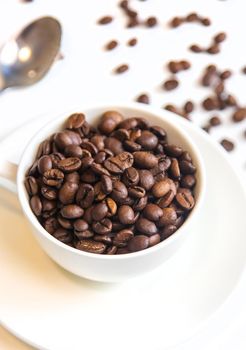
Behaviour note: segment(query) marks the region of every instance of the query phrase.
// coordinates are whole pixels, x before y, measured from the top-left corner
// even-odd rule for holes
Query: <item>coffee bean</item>
[[[181,186],[187,188],[191,188],[195,186],[196,182],[196,180],[194,176],[192,175],[184,175],[186,176],[182,177],[181,182]]]
[[[199,17],[197,13],[190,13],[190,14],[186,16],[185,20],[188,22],[190,22],[199,21]]]
[[[76,193],[78,189],[78,184],[73,182],[65,182],[62,186],[59,191],[58,197],[61,203],[66,204],[72,204],[74,201]]]
[[[105,218],[108,212],[108,208],[106,204],[104,203],[100,203],[96,205],[95,205],[93,210],[92,213],[92,219],[95,221],[100,221]]]
[[[106,44],[105,47],[106,50],[110,51],[117,47],[118,46],[118,42],[116,40],[112,40]]]
[[[55,200],[57,197],[57,192],[54,188],[46,186],[42,186],[41,189],[41,193],[43,197],[49,200]]]
[[[136,128],[138,124],[138,120],[135,118],[129,118],[127,119],[126,119],[122,121],[118,124],[118,128],[125,129],[127,130]]]
[[[105,200],[105,202],[107,206],[107,217],[111,217],[115,215],[117,211],[117,205],[113,199],[109,197],[108,196]]]
[[[240,122],[246,119],[246,108],[239,108],[233,113],[232,118],[233,122]]]
[[[139,170],[139,185],[145,189],[147,191],[149,191],[152,187],[153,186],[155,181],[153,176],[151,172],[148,170]]]
[[[70,232],[67,230],[63,228],[58,228],[53,234],[54,237],[60,241],[64,243],[69,243],[71,242],[73,238]]]
[[[182,71],[182,64],[181,66],[180,61],[171,61],[169,62],[168,62],[167,66],[170,72],[175,74],[179,72],[181,69]]]
[[[92,224],[92,228],[95,233],[104,235],[110,233],[112,229],[112,222],[107,218],[105,218],[99,222],[95,222]]]
[[[85,220],[81,219],[77,219],[76,221],[75,219],[73,226],[75,231],[79,231],[80,232],[88,230],[89,226],[87,222]]]
[[[190,162],[185,160],[181,160],[179,163],[179,166],[182,174],[186,175],[189,174],[194,174],[196,171],[196,167]]]
[[[220,32],[222,33],[218,33],[214,38],[215,43],[219,43],[223,42],[226,38],[227,37],[225,32]]]
[[[204,109],[208,111],[209,111],[213,110],[218,109],[219,106],[218,99],[214,97],[209,97],[204,100],[202,104]]]
[[[223,80],[225,80],[231,77],[232,73],[230,70],[226,70],[224,71],[220,74],[220,78]]]
[[[123,64],[119,65],[119,66],[115,68],[114,72],[117,74],[121,74],[125,72],[129,69],[129,65],[127,64]]]
[[[166,80],[163,84],[163,88],[167,91],[169,91],[173,90],[178,87],[179,83],[177,80],[178,79],[173,78],[173,79]]]
[[[194,110],[194,106],[193,102],[189,101],[187,101],[184,106],[184,110],[186,113],[190,113]]]
[[[49,218],[45,220],[44,225],[45,230],[49,233],[53,235],[56,230],[58,229],[59,225],[57,219],[53,217],[49,217]]]
[[[172,208],[168,207],[162,209],[163,213],[162,217],[159,220],[157,224],[159,228],[160,227],[176,224],[175,223],[177,219],[177,215],[176,211]]]
[[[82,173],[86,170],[90,168],[94,161],[92,157],[88,156],[84,158],[82,158],[81,162],[80,173]]]
[[[94,240],[90,239],[82,239],[75,244],[76,249],[78,249],[86,252],[93,253],[101,254],[106,250],[106,246],[104,243],[100,242],[95,242]]]
[[[98,181],[98,177],[92,169],[88,169],[84,171],[83,171],[81,176],[80,178],[82,182],[88,183],[92,184]]]
[[[117,247],[125,247],[130,239],[133,237],[133,232],[129,229],[123,229],[118,232],[113,239],[113,244]]]
[[[175,196],[175,192],[173,190],[169,190],[164,196],[157,201],[157,203],[160,208],[165,208],[169,206],[172,202]]]
[[[151,221],[145,218],[141,218],[137,221],[136,225],[136,229],[140,232],[148,236],[150,236],[156,233],[157,233],[157,228],[155,224]]]
[[[71,182],[79,184],[80,178],[78,173],[76,172],[71,172],[73,173],[66,174],[65,177],[65,181],[67,182]]]
[[[136,139],[136,142],[140,144],[144,150],[148,150],[147,151],[155,149],[158,143],[158,139],[156,136],[156,135],[149,131],[145,130],[141,133],[141,136]]]
[[[154,186],[152,188],[152,193],[155,198],[160,198],[166,195],[172,188],[174,184],[173,181],[167,178],[154,184]]]
[[[78,158],[74,157],[71,157],[63,159],[58,162],[58,168],[62,171],[66,173],[68,173],[76,171],[80,169],[81,165],[81,160]]]
[[[144,209],[143,213],[146,218],[151,221],[157,221],[163,216],[163,212],[161,208],[157,205],[152,203],[148,203]]]
[[[124,150],[122,144],[122,142],[117,139],[113,137],[109,137],[105,139],[105,148],[109,149],[114,155],[117,155],[123,152]]]
[[[220,48],[219,45],[215,44],[213,44],[213,45],[209,47],[206,51],[207,53],[212,54],[216,54],[220,52]]]
[[[111,237],[110,237],[107,235],[96,235],[93,237],[94,241],[99,242],[101,242],[107,245],[111,245],[112,241]]]
[[[36,216],[40,216],[42,212],[42,203],[38,195],[35,195],[31,197],[30,201],[30,205],[33,212]]]
[[[106,194],[110,194],[112,192],[113,188],[112,179],[109,177],[111,176],[103,175],[101,177],[101,187],[102,191]]]
[[[64,150],[64,152],[67,158],[68,157],[82,158],[83,152],[80,146],[76,145],[71,145],[67,146]]]
[[[27,176],[25,180],[25,187],[29,195],[29,196],[33,196],[37,194],[38,192],[38,184],[36,180],[33,176]]]
[[[180,172],[179,163],[177,159],[175,158],[174,157],[171,161],[170,172],[172,178],[180,180],[178,179],[180,179],[180,174],[181,176]]]
[[[170,144],[166,144],[165,146],[164,144],[164,149],[166,154],[169,156],[174,157],[178,157],[183,153],[183,149],[181,147],[174,145]]]
[[[145,25],[150,28],[156,26],[158,22],[156,17],[150,17],[145,20]]]
[[[118,217],[120,222],[125,225],[129,225],[133,223],[135,215],[133,210],[130,206],[126,205],[123,205],[119,207],[118,212]]]
[[[199,53],[203,52],[203,49],[198,45],[194,44],[190,46],[190,50],[195,53]]]
[[[183,209],[188,210],[192,209],[195,203],[195,201],[191,193],[188,189],[182,188],[180,188],[177,193],[176,198],[175,196],[177,202]]]
[[[176,28],[180,26],[184,21],[183,18],[179,17],[175,17],[171,20],[170,25],[172,28]]]
[[[139,168],[144,169],[142,168],[150,169],[154,167],[158,164],[158,159],[151,153],[143,151],[138,151],[133,153],[134,158],[134,162]]]
[[[171,236],[175,231],[176,233],[177,227],[174,225],[167,225],[169,226],[165,226],[160,232],[161,240],[164,240]]]
[[[94,188],[89,184],[80,184],[79,188],[76,195],[76,203],[82,208],[87,208],[91,206],[94,200]]]
[[[74,144],[78,145],[81,143],[77,140],[76,142],[76,138],[72,136],[72,135],[67,132],[69,131],[62,131],[64,132],[60,132],[56,134],[55,133],[54,141],[56,145],[61,151],[65,149],[68,146]]]
[[[45,155],[43,156],[39,159],[37,164],[39,173],[42,175],[47,171],[51,169],[52,167],[52,161],[50,157],[51,156]]]
[[[100,18],[97,23],[101,25],[105,25],[111,23],[113,21],[113,17],[111,16],[105,16],[101,18]]]
[[[81,144],[81,147],[83,151],[86,150],[89,152],[89,156],[93,156],[97,154],[98,152],[98,150],[96,146],[91,142],[87,141],[83,141]]]
[[[127,248],[128,248],[130,252],[135,252],[140,251],[144,249],[148,248],[149,244],[149,238],[147,236],[143,235],[136,235],[138,236],[134,236],[128,243]]]
[[[148,95],[146,94],[142,94],[138,96],[136,100],[137,102],[141,103],[148,104],[150,103],[150,99]]]
[[[217,126],[221,124],[221,120],[220,117],[215,115],[216,116],[212,116],[209,120],[209,124],[212,126]]]
[[[80,207],[78,205],[72,204],[71,204],[64,206],[61,210],[61,215],[65,218],[70,219],[74,219],[79,218],[83,216],[84,210]]]
[[[111,194],[112,197],[116,202],[122,199],[123,199],[127,198],[128,194],[128,191],[126,187],[123,182],[119,181],[115,181],[114,183],[113,181],[113,190]]]
[[[141,198],[145,196],[146,192],[144,188],[139,186],[133,186],[128,189],[129,196],[130,196],[134,198]]]
[[[211,24],[211,20],[208,18],[203,18],[201,21],[201,23],[205,26],[210,26]]]
[[[82,113],[75,113],[71,115],[70,116],[67,121],[67,123],[66,125],[68,129],[77,129],[81,128],[85,121],[85,115]]]
[[[110,171],[110,172],[115,174],[119,174],[123,173],[126,169],[130,168],[133,164],[134,159],[132,154],[131,154],[127,152],[123,152],[118,155],[113,157],[109,157],[104,163],[105,168]]]
[[[220,143],[227,152],[229,152],[233,151],[233,150],[235,146],[233,142],[227,139],[223,139]]]
[[[117,124],[115,120],[111,118],[106,118],[108,119],[102,120],[101,121],[98,126],[99,130],[104,134],[108,135],[109,134],[116,128]]]
[[[127,187],[137,185],[139,181],[139,174],[137,170],[135,168],[131,167],[127,169],[126,169],[123,175],[122,181]]]
[[[132,152],[140,151],[142,147],[141,146],[141,145],[135,142],[130,140],[126,140],[124,143],[124,146],[127,151]]]
[[[137,39],[135,38],[130,39],[127,43],[127,45],[132,47],[136,45],[137,43]]]
[[[47,170],[43,175],[43,179],[42,177],[44,183],[49,186],[55,187],[59,187],[62,183],[64,178],[64,175],[60,170],[56,169],[49,169],[51,170]]]

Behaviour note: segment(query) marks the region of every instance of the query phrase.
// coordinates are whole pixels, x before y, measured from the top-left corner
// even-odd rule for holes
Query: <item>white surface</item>
[[[201,332],[197,336],[196,344],[204,344],[204,332],[212,331],[218,334],[219,311],[206,324],[206,321],[230,296],[243,272],[246,260],[244,247],[246,243],[244,209],[245,195],[237,178],[222,151],[209,142],[209,137],[188,123],[180,120],[182,128],[188,132],[203,154],[208,177],[208,183],[205,201],[212,204],[203,209],[199,221],[193,224],[187,240],[179,253],[151,274],[120,284],[105,284],[86,281],[66,272],[47,258],[34,239],[24,217],[19,213],[17,200],[1,189],[2,203],[0,209],[0,221],[4,230],[0,236],[0,274],[3,282],[0,291],[0,322],[15,334],[40,348],[54,350],[81,349],[81,345],[88,350],[99,349],[102,345],[102,340],[110,328],[110,340],[107,344],[107,349],[114,349],[116,343],[119,350],[128,348],[130,340],[132,349],[143,349],[164,350],[181,343],[189,338],[201,328]],[[13,139],[17,142],[31,130],[35,133],[43,121],[38,120],[32,124],[21,129],[2,144],[0,152],[6,154]],[[236,302],[234,294],[221,310],[231,317],[230,304]],[[223,200],[221,195],[228,181],[232,184],[228,190],[228,196]],[[230,202],[237,200],[239,209],[231,210]],[[216,180],[219,169],[228,177]],[[15,148],[12,152],[18,155],[21,149]],[[213,157],[215,165],[211,166],[211,157]],[[237,229],[231,234],[237,221]],[[139,337],[140,332],[145,335]],[[217,323],[217,332],[214,331]]]
[[[173,0],[167,3],[162,0],[151,0],[144,2],[132,1],[135,7],[141,8],[142,17],[155,13],[161,21],[161,27],[151,29],[123,29],[124,22],[114,0],[89,0],[82,6],[80,0],[61,1],[37,0],[29,4],[20,3],[16,0],[9,0],[0,3],[0,41],[2,42],[24,24],[39,16],[48,14],[56,16],[62,23],[64,30],[62,50],[65,56],[64,60],[57,63],[47,77],[37,85],[21,91],[7,91],[1,95],[0,111],[1,117],[0,138],[6,135],[25,121],[50,110],[51,119],[54,111],[65,109],[79,102],[93,103],[118,102],[131,101],[138,94],[145,91],[150,92],[154,106],[161,106],[169,101],[180,105],[188,99],[198,101],[207,94],[206,89],[198,88],[197,80],[204,66],[210,63],[217,63],[222,68],[234,67],[235,75],[228,83],[228,87],[239,96],[241,103],[245,105],[245,95],[246,77],[239,73],[240,68],[246,64],[246,49],[242,33],[246,32],[245,9],[245,0],[191,0],[187,1]],[[244,332],[246,313],[243,291],[246,292],[246,279],[241,282],[241,293],[238,293],[238,305],[241,309],[236,318],[228,316],[227,321],[235,321],[222,332],[206,349],[217,350],[246,349],[246,339]],[[217,140],[225,136],[237,141],[237,149],[229,155],[232,165],[237,164],[245,168],[245,156],[246,142],[242,135],[243,130],[246,129],[246,121],[237,125],[229,123],[230,112],[221,113],[225,124],[212,132],[212,137]],[[192,70],[180,73],[181,87],[176,91],[169,93],[162,92],[159,88],[161,82],[170,75],[163,68],[165,63],[172,58],[190,58],[193,64]],[[228,39],[223,45],[222,53],[216,56],[196,55],[186,50],[192,42],[207,43],[212,35],[222,30],[228,31]],[[204,15],[209,15],[213,21],[213,26],[206,28],[194,25],[186,25],[172,31],[167,29],[165,22],[178,13],[182,15],[195,10]],[[117,14],[117,21],[106,27],[99,27],[95,25],[96,20],[104,14]],[[128,62],[132,70],[121,76],[113,76],[110,71],[119,64]],[[114,52],[104,52],[101,47],[112,38],[118,40],[122,43]],[[198,109],[193,114],[195,123],[203,124],[211,113],[204,113]],[[125,41],[133,36],[139,38],[139,44],[133,48],[125,47]],[[10,348],[8,340],[2,344],[6,337],[0,333],[0,344],[4,350]],[[212,332],[207,337],[212,342]],[[25,143],[24,138],[19,144]],[[224,324],[223,317],[220,324]],[[192,345],[188,350],[193,350]]]

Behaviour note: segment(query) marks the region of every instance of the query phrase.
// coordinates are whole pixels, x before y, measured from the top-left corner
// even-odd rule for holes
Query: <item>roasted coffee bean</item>
[[[108,119],[102,119],[98,126],[98,128],[102,133],[107,135],[114,131],[117,125],[117,123],[114,119],[110,118],[106,118]]]
[[[114,181],[113,184],[113,190],[111,194],[112,198],[117,202],[122,199],[123,199],[127,198],[128,194],[128,190],[127,189],[123,182],[119,181]]]
[[[95,174],[95,173],[92,169],[88,169],[84,171],[83,171],[80,178],[82,182],[93,184],[98,181],[98,177],[99,178],[97,174]]]
[[[64,150],[64,152],[66,156],[67,157],[82,158],[83,152],[80,146],[76,145],[71,145],[67,146]]]
[[[134,152],[133,157],[134,155],[134,162],[138,167],[142,169],[147,168],[145,169],[150,169],[154,167],[158,164],[158,160],[157,157],[152,154],[153,153],[142,151],[137,151],[139,152]]]
[[[78,158],[74,157],[70,157],[59,161],[58,166],[59,169],[64,172],[67,173],[73,172],[79,170],[81,166],[81,160]]]
[[[102,116],[102,120],[105,120],[110,119],[114,120],[116,124],[118,124],[124,120],[122,119],[124,119],[122,114],[117,111],[113,110],[108,111],[104,112]]]
[[[38,160],[41,156],[45,155],[49,155],[51,152],[51,144],[50,140],[44,140],[40,145],[37,152],[37,156],[36,156]]]
[[[95,196],[94,199],[96,201],[101,201],[106,198],[106,194],[102,191],[101,186],[101,182],[97,182],[94,187],[94,192]]]
[[[106,251],[106,254],[109,255],[113,255],[117,254],[117,247],[113,245],[113,246],[108,247]]]
[[[209,47],[206,51],[207,53],[212,54],[216,54],[220,52],[220,48],[219,45],[215,44],[213,44],[213,45]]]
[[[144,209],[143,213],[146,218],[151,221],[158,221],[163,215],[163,211],[158,205],[151,203],[148,203]]]
[[[118,212],[118,216],[120,223],[127,225],[129,225],[133,223],[134,221],[135,215],[133,210],[130,206],[126,205],[123,205],[119,207]]]
[[[111,217],[115,215],[117,211],[117,205],[113,199],[109,197],[108,196],[105,200],[105,202],[107,206],[107,217]]]
[[[135,252],[140,251],[144,249],[148,248],[149,244],[149,238],[147,236],[143,235],[136,235],[138,236],[134,236],[128,243],[127,248],[128,248],[130,252]]]
[[[201,18],[201,23],[205,26],[210,26],[211,24],[211,20],[208,18],[203,18],[202,20]]]
[[[84,210],[79,206],[74,204],[70,204],[65,206],[61,209],[61,215],[65,218],[70,219],[74,219],[82,217],[84,213]]]
[[[215,115],[216,116],[212,116],[209,120],[209,124],[212,126],[217,126],[221,124],[221,120],[220,117]]]
[[[145,21],[145,25],[150,28],[156,26],[158,23],[157,18],[152,16],[152,17],[147,18]]]
[[[66,174],[65,177],[65,181],[67,182],[71,182],[79,184],[80,178],[79,174],[76,172],[71,172],[73,173]]]
[[[183,154],[183,149],[181,147],[174,145],[170,144],[166,144],[165,146],[164,144],[164,149],[166,154],[169,156],[173,157],[177,157],[181,156],[182,152]]]
[[[174,157],[171,161],[170,172],[172,178],[180,180],[178,179],[180,179],[180,174],[181,176],[180,172],[179,163],[177,159],[175,158]]]
[[[180,17],[175,17],[171,20],[170,25],[172,28],[176,28],[179,27],[183,22],[184,24],[184,19]]]
[[[130,168],[133,164],[134,159],[132,154],[131,154],[127,152],[123,152],[113,157],[109,157],[104,163],[105,168],[110,171],[110,172],[115,174],[119,174],[123,173],[126,169]]]
[[[84,141],[81,143],[81,147],[83,151],[86,150],[91,153],[89,154],[93,156],[96,155],[98,152],[98,150],[96,146],[91,142],[87,141]]]
[[[82,173],[86,170],[90,168],[94,161],[92,157],[88,156],[84,158],[82,158],[81,162],[80,173]]]
[[[194,198],[189,190],[184,188],[180,188],[177,193],[176,198],[175,196],[177,202],[183,209],[188,210],[192,209],[195,203],[195,202]]]
[[[101,178],[101,189],[105,194],[109,194],[111,193],[113,189],[113,185],[111,177],[106,175],[102,175]]]
[[[171,61],[169,62],[168,62],[167,66],[170,72],[175,74],[182,70],[182,64],[181,66],[180,61]]]
[[[235,146],[233,142],[227,139],[223,139],[220,143],[227,152],[229,152],[233,151],[233,150]]]
[[[102,163],[106,160],[107,156],[106,152],[102,151],[101,151],[97,153],[94,158],[94,162],[98,164],[104,164]]]
[[[91,143],[94,144],[98,151],[100,151],[104,150],[105,146],[104,142],[105,138],[104,136],[100,135],[95,135],[91,137]]]
[[[153,176],[151,172],[148,170],[140,170],[138,171],[139,177],[139,186],[143,187],[146,191],[149,191],[152,187],[153,186],[155,181]]]
[[[240,122],[246,119],[246,108],[238,108],[233,114],[232,116],[232,120],[237,123],[238,122]]]
[[[146,94],[143,94],[139,95],[136,99],[137,102],[141,103],[148,104],[150,103],[150,99],[148,95]]]
[[[104,235],[110,233],[112,229],[112,222],[108,218],[104,218],[103,220],[99,222],[95,222],[92,224],[92,228],[95,233]]]
[[[54,188],[46,186],[42,186],[41,189],[41,193],[43,197],[49,200],[55,200],[57,197],[57,192]]]
[[[159,243],[160,243],[161,240],[160,235],[161,234],[156,233],[158,234],[155,234],[149,237],[149,247],[151,247]]]
[[[81,184],[76,195],[76,203],[81,206],[79,207],[86,208],[87,208],[91,206],[94,200],[94,188],[89,184]]]
[[[44,225],[45,230],[49,233],[51,234],[55,234],[53,233],[58,229],[59,225],[57,219],[53,217],[49,217],[49,218],[45,220]]]
[[[161,208],[165,208],[169,206],[173,200],[175,196],[175,192],[172,190],[171,190],[167,193],[161,198],[157,201],[158,206]]]
[[[100,203],[96,205],[95,205],[93,210],[92,213],[92,219],[95,221],[100,221],[105,218],[108,212],[108,208],[106,204],[104,203]]]
[[[117,47],[118,46],[118,42],[116,40],[112,40],[106,44],[105,47],[106,50],[110,51]]]
[[[173,78],[173,79],[166,80],[163,84],[163,89],[167,90],[165,91],[169,91],[173,90],[178,87],[179,83],[177,79]]]
[[[185,175],[190,174],[194,174],[196,171],[196,167],[190,162],[185,160],[181,160],[179,163],[179,165],[181,173]]]
[[[122,64],[118,66],[117,66],[114,71],[116,74],[121,74],[127,71],[128,69],[129,71],[129,65],[127,64]]]
[[[87,239],[94,237],[94,235],[93,231],[89,230],[81,231],[76,231],[75,229],[74,234],[76,236],[78,240]]]
[[[151,126],[150,129],[158,138],[159,140],[162,139],[160,140],[165,140],[166,138],[166,132],[162,127],[158,126]]]
[[[113,21],[113,17],[111,16],[105,16],[101,18],[100,18],[97,23],[101,25],[105,25],[111,23]]]
[[[220,33],[219,33],[214,37],[214,41],[217,43],[219,43],[223,42],[226,38],[226,33],[222,32]]]
[[[95,242],[94,240],[90,239],[81,239],[83,240],[79,240],[75,245],[76,249],[78,249],[86,252],[93,253],[102,254],[106,250],[106,246],[104,243],[100,242]]]
[[[187,101],[184,106],[184,110],[186,113],[190,113],[194,110],[194,106],[193,102],[189,101]]]
[[[151,221],[145,218],[141,218],[137,221],[136,225],[136,229],[140,232],[148,236],[150,236],[156,233],[157,233],[157,228],[154,222]]]
[[[74,182],[65,182],[60,189],[58,195],[58,197],[61,203],[65,205],[67,204],[71,204],[74,202],[75,196],[78,190],[78,184]]]
[[[176,211],[172,208],[168,207],[162,209],[163,213],[162,217],[159,220],[157,224],[159,228],[160,227],[176,224],[175,223],[177,219],[177,215]]]
[[[122,121],[118,124],[118,128],[123,129],[129,130],[132,129],[136,128],[138,124],[138,122],[136,118],[130,118],[126,119]]]
[[[37,163],[39,173],[42,175],[47,171],[51,169],[52,169],[52,161],[50,156],[46,155],[42,156],[38,161],[38,165]]]
[[[75,231],[80,231],[80,232],[88,230],[89,226],[87,222],[85,220],[81,219],[78,219],[74,221],[73,226]]]
[[[91,170],[96,174],[99,175],[110,176],[110,174],[107,169],[102,166],[101,164],[93,163],[92,162],[90,169]]]
[[[71,115],[70,116],[67,121],[67,123],[66,125],[68,129],[77,129],[81,128],[85,121],[85,115],[82,113],[75,113]]]
[[[166,195],[169,191],[174,189],[175,186],[172,180],[168,178],[165,179],[154,184],[154,185],[152,188],[152,193],[155,198],[160,198]]]
[[[33,212],[36,216],[40,216],[42,212],[42,203],[39,197],[37,196],[39,195],[35,195],[31,197],[30,201],[30,205]]]
[[[127,229],[123,229],[117,233],[113,239],[113,244],[117,247],[125,247],[130,239],[133,237],[133,233],[132,230]]]
[[[94,208],[92,205],[91,207],[90,207],[86,209],[85,210],[83,217],[83,218],[88,224],[92,224],[92,212]]]
[[[136,139],[136,142],[140,144],[144,150],[148,150],[147,151],[155,149],[158,143],[158,138],[152,132],[145,130],[143,132],[142,130],[141,136]]]
[[[64,132],[60,132],[56,134],[55,135],[54,140],[56,145],[61,151],[65,149],[66,147],[70,145],[75,144],[79,145],[79,143],[74,143],[74,141],[70,134],[66,131],[62,131]]]
[[[164,240],[171,236],[177,229],[178,228],[174,225],[167,225],[169,226],[165,226],[160,232],[161,240]]]
[[[141,145],[135,142],[130,140],[126,140],[124,143],[124,147],[127,151],[132,152],[140,151],[142,147],[141,146]]]
[[[57,219],[60,225],[61,226],[66,229],[70,229],[69,230],[73,229],[73,222],[71,220],[63,218],[62,216],[58,216],[58,218]]]
[[[110,237],[107,235],[96,235],[93,237],[94,241],[99,242],[101,242],[107,245],[111,245],[112,241],[111,237]]]
[[[53,234],[54,237],[60,241],[64,243],[69,243],[71,242],[73,238],[71,233],[67,230],[63,228],[58,228]]]
[[[199,21],[199,17],[197,13],[190,13],[190,14],[186,16],[185,20],[188,22],[190,22]]]
[[[122,142],[117,139],[113,137],[109,137],[105,139],[105,147],[111,151],[114,155],[117,155],[123,152],[124,150],[122,144]]]
[[[32,176],[27,176],[25,180],[25,187],[29,195],[29,196],[33,196],[37,194],[38,192],[38,184],[36,179]]]
[[[56,169],[51,169],[47,171],[44,174],[42,179],[45,184],[49,186],[55,187],[59,187],[62,183],[64,178],[64,175],[60,170]]]
[[[134,186],[129,188],[128,187],[128,192],[129,196],[133,197],[134,198],[141,198],[145,196],[146,192],[144,188],[139,186]]]
[[[190,46],[190,50],[195,53],[199,53],[203,52],[203,50],[199,45],[195,44],[194,44]]]
[[[187,188],[191,188],[195,186],[196,182],[196,178],[192,175],[184,175],[186,176],[182,177],[181,182],[181,186]]]
[[[138,41],[137,38],[134,38],[130,39],[127,43],[127,45],[133,47],[134,45],[135,47]]]
[[[115,130],[112,134],[112,136],[123,142],[124,141],[129,139],[129,131],[125,129],[119,129]]]

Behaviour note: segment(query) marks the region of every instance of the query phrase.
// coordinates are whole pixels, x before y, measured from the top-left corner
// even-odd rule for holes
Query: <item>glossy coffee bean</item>
[[[148,150],[149,151],[155,149],[158,143],[158,139],[156,135],[153,133],[147,130],[144,130],[141,134],[141,136],[136,139],[136,142],[140,144],[144,150]]]
[[[38,195],[35,195],[31,197],[30,204],[31,208],[33,212],[37,217],[41,215],[42,211],[42,203]]]
[[[139,172],[133,167],[129,167],[131,168],[126,169],[123,175],[123,183],[128,187],[137,185],[139,181]]]
[[[108,212],[108,208],[106,204],[104,203],[100,203],[96,205],[95,205],[93,210],[92,213],[92,219],[95,221],[100,221],[105,218]]]
[[[93,253],[101,254],[106,250],[106,246],[104,243],[100,242],[95,242],[94,240],[90,239],[82,239],[75,244],[76,249],[78,249],[86,252]]]
[[[149,238],[147,236],[143,235],[136,235],[138,236],[134,236],[128,243],[127,247],[131,252],[135,252],[146,249],[149,245]]]
[[[117,233],[113,239],[113,244],[117,247],[125,247],[130,239],[133,237],[133,233],[132,230],[127,229],[123,229]]]
[[[123,205],[119,207],[118,212],[118,218],[120,222],[121,223],[125,225],[129,225],[133,223],[134,222],[135,214],[133,210],[130,206],[126,205]]]
[[[155,182],[154,176],[152,174],[149,170],[140,170],[138,171],[139,177],[139,185],[145,189],[147,191],[149,191],[153,186]]]
[[[159,243],[160,243],[161,239],[160,234],[156,233],[158,234],[155,234],[149,237],[149,247],[151,247]]]
[[[194,198],[189,190],[184,188],[180,188],[176,196],[176,200],[177,202],[181,207],[182,208],[186,210],[191,210],[193,207],[195,203],[195,202]]]
[[[125,199],[128,195],[128,191],[126,186],[125,186],[123,182],[119,181],[115,181],[114,183],[113,181],[113,190],[111,194],[111,196],[116,202],[122,200],[120,199]]]
[[[72,204],[71,204],[64,206],[61,210],[61,215],[65,218],[70,219],[74,219],[79,218],[83,216],[84,210],[80,207],[78,205]]]
[[[113,157],[109,157],[109,158],[105,160],[104,165],[107,170],[111,173],[115,174],[119,174],[123,173],[126,169],[130,168],[133,164],[134,159],[132,154],[128,152],[123,152]]]
[[[70,181],[68,182],[67,180],[61,187],[58,193],[58,197],[61,203],[65,205],[67,204],[71,204],[74,202],[75,196],[78,190],[78,184]]]
[[[39,173],[43,175],[45,172],[51,169],[52,169],[52,160],[50,156],[46,155],[45,155],[40,158],[39,158],[37,166],[38,166],[38,169]]]
[[[42,179],[44,183],[45,184],[52,187],[60,187],[61,183],[62,184],[64,177],[64,173],[57,169],[50,169],[45,172]]]
[[[163,210],[157,205],[152,203],[148,203],[150,204],[147,204],[143,211],[144,216],[149,220],[152,221],[158,221],[163,215]]]
[[[160,227],[176,224],[175,223],[177,219],[177,216],[176,211],[172,208],[167,207],[162,209],[163,210],[163,214],[161,218],[159,220],[157,224],[159,228]]]
[[[137,221],[136,226],[137,230],[142,233],[148,236],[150,236],[156,233],[157,233],[157,228],[154,222],[151,221],[145,218],[141,218]]]
[[[33,196],[37,194],[38,192],[38,185],[36,179],[32,176],[27,176],[25,180],[25,187],[29,195],[29,196]]]
[[[138,168],[143,169],[149,169],[153,168],[158,164],[158,160],[156,156],[149,152],[141,151],[137,152],[134,152],[133,157],[134,155],[134,162]]]

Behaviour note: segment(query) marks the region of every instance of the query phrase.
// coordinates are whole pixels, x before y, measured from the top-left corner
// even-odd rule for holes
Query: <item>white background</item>
[[[233,76],[227,83],[228,90],[237,96],[242,105],[245,106],[246,76],[241,74],[240,69],[246,65],[246,45],[245,40],[246,26],[245,15],[246,5],[244,0],[152,0],[144,1],[132,0],[132,7],[138,10],[142,19],[155,14],[159,20],[159,26],[151,29],[140,27],[132,29],[125,29],[125,19],[118,7],[116,0],[91,0],[87,1],[71,0],[67,1],[51,0],[36,0],[32,3],[23,4],[15,0],[1,1],[0,2],[0,42],[2,43],[25,24],[42,15],[53,15],[59,19],[63,27],[63,38],[61,50],[65,58],[54,65],[46,78],[34,86],[21,90],[5,91],[0,97],[0,140],[24,122],[49,111],[52,119],[53,112],[68,108],[78,103],[92,104],[125,102],[134,100],[139,93],[146,92],[150,94],[153,105],[161,107],[168,102],[180,106],[189,99],[198,104],[192,116],[195,124],[204,125],[213,113],[203,112],[198,103],[210,93],[207,89],[199,87],[199,79],[205,66],[213,62],[222,70],[228,68],[233,70]],[[204,332],[202,344],[196,337],[181,349],[232,350],[245,350],[246,346],[245,324],[246,320],[246,305],[245,301],[246,289],[246,276],[244,276],[233,297],[237,299],[237,307],[233,306],[229,318],[224,319],[222,314],[213,331],[208,333]],[[232,109],[219,114],[223,120],[223,125],[213,130],[210,136],[217,140],[227,137],[235,142],[236,148],[229,156],[233,167],[244,172],[244,182],[246,174],[246,138],[242,136],[246,127],[246,121],[235,125],[230,120]],[[193,65],[190,70],[179,74],[180,87],[172,92],[164,92],[159,86],[170,76],[164,65],[171,59],[189,59]],[[196,54],[189,52],[188,47],[195,42],[205,46],[210,43],[212,36],[221,31],[226,31],[229,37],[222,45],[222,52],[218,55]],[[211,18],[212,24],[209,28],[194,24],[186,24],[177,29],[169,29],[166,22],[175,15],[185,15],[196,10],[200,14]],[[4,330],[0,328],[0,349],[28,349]],[[95,25],[99,17],[110,14],[116,19],[112,24],[105,26]],[[128,63],[131,69],[124,74],[116,76],[111,71],[121,63]],[[102,47],[112,39],[116,39],[120,44],[114,51],[106,52]],[[134,47],[126,47],[126,42],[133,37],[138,38],[138,45]],[[229,304],[224,307],[230,308]]]

